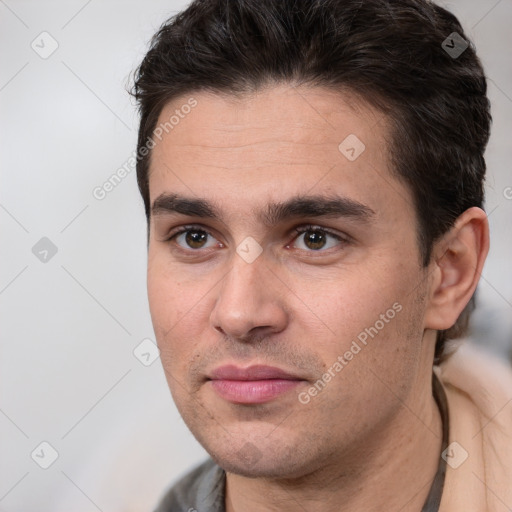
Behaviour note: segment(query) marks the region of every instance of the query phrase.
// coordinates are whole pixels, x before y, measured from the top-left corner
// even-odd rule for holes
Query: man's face
[[[425,393],[425,375],[431,375],[431,349],[422,342],[429,283],[420,261],[412,194],[391,173],[387,149],[388,131],[383,115],[348,96],[317,88],[294,88],[284,85],[238,99],[202,92],[192,95],[198,103],[193,109],[182,108],[189,96],[172,101],[161,113],[159,123],[165,123],[178,109],[183,115],[153,148],[150,175],[150,201],[160,200],[151,217],[148,263],[148,291],[152,319],[167,380],[177,407],[193,434],[226,470],[250,476],[300,476],[372,447],[370,441],[403,414],[411,421],[419,421],[403,404],[411,404]],[[209,216],[204,208],[190,209],[198,199],[209,203],[216,216]],[[300,197],[304,200],[287,209],[277,207]],[[330,200],[331,215],[321,215],[321,209]],[[288,375],[279,375],[275,370],[255,367],[276,367]],[[189,198],[186,210],[178,199]],[[172,236],[183,227],[189,231]]]

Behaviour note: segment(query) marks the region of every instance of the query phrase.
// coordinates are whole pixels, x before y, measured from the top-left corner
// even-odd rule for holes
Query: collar
[[[421,512],[438,512],[442,496],[445,478],[446,468],[446,460],[440,455],[438,468],[430,489],[429,493]],[[449,419],[447,398],[443,387],[434,371],[433,373],[432,383],[433,389],[433,395],[440,412],[442,423],[442,441],[441,454],[447,449],[449,436]]]

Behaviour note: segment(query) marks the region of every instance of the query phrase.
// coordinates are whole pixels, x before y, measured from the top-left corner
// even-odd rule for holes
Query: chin
[[[309,459],[305,453],[295,447],[281,445],[276,446],[268,443],[262,443],[243,441],[240,448],[235,449],[232,442],[221,447],[215,448],[203,445],[215,462],[227,472],[249,478],[284,479],[300,478],[311,472],[315,466],[315,461]]]
[[[250,462],[243,462],[238,459],[230,457],[219,458],[211,456],[215,462],[227,472],[249,478],[282,479],[298,478],[305,475],[308,472],[300,465],[295,466],[290,460],[284,461],[278,460],[274,457],[263,457],[259,461],[254,463]]]

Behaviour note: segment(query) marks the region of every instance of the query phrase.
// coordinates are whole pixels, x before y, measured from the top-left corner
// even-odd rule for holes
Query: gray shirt
[[[216,464],[212,459],[209,459],[182,477],[174,486],[173,485],[165,495],[154,512],[225,512],[225,471]]]

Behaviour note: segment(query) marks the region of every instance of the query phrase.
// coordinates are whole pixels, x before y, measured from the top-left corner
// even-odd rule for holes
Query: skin
[[[328,511],[421,510],[436,471],[441,447],[441,419],[431,392],[435,331],[452,325],[473,293],[488,248],[486,216],[477,207],[467,211],[449,233],[436,244],[430,266],[423,268],[417,242],[417,227],[411,192],[391,174],[387,144],[390,136],[385,117],[352,94],[282,84],[240,97],[201,92],[193,95],[198,105],[158,142],[152,151],[149,182],[151,204],[162,194],[173,193],[214,203],[222,215],[222,221],[162,212],[151,216],[148,258],[148,293],[152,320],[170,390],[180,412],[192,433],[227,473],[226,511],[287,510]],[[264,404],[233,404],[217,395],[207,377],[213,369],[226,363],[245,368],[255,364],[275,365],[303,379],[295,389]],[[302,194],[326,196],[334,192],[364,205],[373,212],[367,219],[298,217],[268,227],[257,214],[269,205]],[[306,405],[298,399],[346,352],[364,329],[374,325],[396,303],[402,308]],[[344,243],[327,234],[320,249],[308,241],[308,234],[296,234],[294,228],[310,224],[348,239]],[[349,161],[337,147],[349,134],[355,134],[367,147],[355,161]],[[263,252],[250,264],[235,251],[248,235],[257,241]],[[185,233],[168,241],[176,229],[193,224],[192,233],[208,232],[201,244],[189,246]],[[159,122],[165,122],[190,96],[173,99],[162,111]]]

